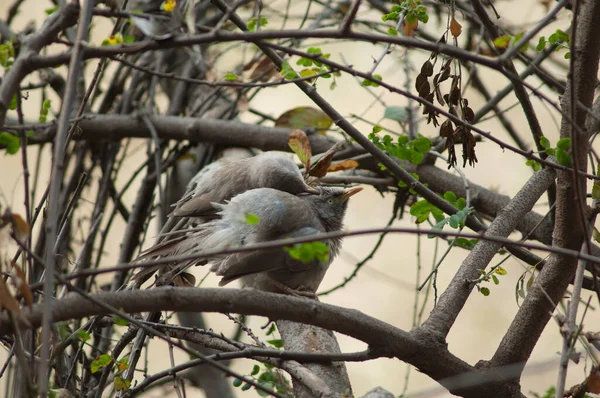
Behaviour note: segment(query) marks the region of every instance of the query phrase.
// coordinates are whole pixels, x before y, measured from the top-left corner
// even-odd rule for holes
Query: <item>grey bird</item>
[[[253,189],[236,196],[226,204],[213,204],[221,217],[201,225],[187,235],[164,242],[145,253],[143,258],[200,254],[207,251],[223,250],[282,239],[313,236],[319,241],[318,234],[341,230],[349,198],[363,189],[359,187],[347,189],[320,186],[318,195],[297,196],[279,190],[268,188]],[[342,238],[325,240],[328,252],[325,256],[315,256],[304,261],[294,258],[283,248],[277,248],[242,252],[224,255],[217,255],[207,260],[212,263],[211,270],[221,277],[220,286],[240,278],[243,285],[264,291],[314,295],[320,284],[330,264],[339,251]],[[203,257],[178,264],[177,269],[184,269],[193,265],[203,265],[208,261]]]
[[[266,152],[250,158],[234,160],[221,159],[207,166],[191,180],[188,186],[188,194],[176,203],[171,216],[182,217],[209,216],[217,213],[211,203],[223,203],[236,195],[255,188],[273,188],[296,195],[304,193],[311,194],[318,194],[317,190],[307,185],[299,169],[290,156],[283,153],[273,152]]]
[[[136,27],[145,35],[154,39],[163,40],[172,37],[183,29],[185,22],[185,16],[190,6],[189,0],[130,0],[127,5],[127,11],[137,10],[138,12],[131,15],[131,19]]]

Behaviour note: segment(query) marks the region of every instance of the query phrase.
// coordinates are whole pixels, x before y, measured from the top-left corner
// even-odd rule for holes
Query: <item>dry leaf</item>
[[[287,111],[278,118],[274,124],[278,127],[285,127],[295,129],[315,128],[318,134],[325,134],[326,130],[332,125],[333,121],[321,110],[309,107],[298,107]]]
[[[595,394],[600,393],[600,370],[596,367],[592,369],[592,370],[586,381],[587,392],[593,393]]]
[[[21,319],[26,325],[31,326],[29,322],[22,312],[20,308],[18,303],[11,294],[4,280],[0,277],[0,312],[4,307],[10,312]]]
[[[415,17],[415,21],[412,23],[411,23],[407,20],[405,20],[404,33],[405,36],[412,36],[417,28],[418,26],[418,21]]]
[[[252,63],[252,67],[256,64],[250,75],[250,78],[253,82],[257,80],[263,82],[268,82],[271,78],[280,76],[278,72],[270,58],[264,56],[258,63]],[[250,64],[246,66],[247,68]]]
[[[314,177],[321,178],[326,175],[328,170],[331,165],[332,159],[335,153],[340,149],[344,142],[338,142],[321,155],[313,162],[313,166],[309,169],[307,174]]]
[[[12,276],[15,282],[15,284],[21,294],[29,308],[31,309],[33,302],[33,296],[30,287],[27,282],[26,276],[22,269],[13,261],[11,263],[14,269],[16,275]]]
[[[29,236],[30,232],[30,226],[21,216],[17,214],[11,213],[10,216],[10,221],[12,225],[14,235],[20,242],[24,242]]]
[[[455,39],[457,37],[461,34],[462,30],[462,25],[453,17],[450,23],[450,31],[453,37],[454,35]]]
[[[305,166],[307,170],[310,168],[311,153],[311,149],[309,140],[306,134],[301,130],[296,129],[291,132],[289,139],[288,144],[294,153],[298,156],[300,160]]]
[[[345,159],[344,161],[338,162],[334,164],[329,167],[328,172],[333,172],[351,169],[355,168],[359,166],[358,162],[352,159]]]

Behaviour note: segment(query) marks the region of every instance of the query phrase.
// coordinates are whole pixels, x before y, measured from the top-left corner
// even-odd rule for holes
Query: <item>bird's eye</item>
[[[334,202],[335,201],[331,198],[330,197],[327,201],[328,204],[333,204]]]

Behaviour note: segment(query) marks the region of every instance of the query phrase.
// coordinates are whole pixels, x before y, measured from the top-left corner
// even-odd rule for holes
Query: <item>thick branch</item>
[[[424,322],[423,327],[433,333],[445,338],[462,309],[474,286],[470,281],[480,277],[480,270],[484,270],[502,245],[490,241],[480,240],[464,261],[452,280],[428,319]],[[556,174],[554,170],[547,168],[535,173],[530,179],[493,221],[484,235],[507,237],[511,233],[524,215],[528,213],[540,197],[553,182]]]
[[[502,341],[492,360],[492,366],[520,363],[524,366],[557,304],[562,298],[567,287],[572,278],[577,261],[553,253],[548,260],[529,292]],[[574,69],[570,71],[572,75],[563,100],[563,106],[568,112],[572,101],[571,97],[575,91],[576,100],[588,108],[592,105],[594,85],[590,84],[597,76],[600,53],[600,27],[597,22],[600,18],[600,2],[582,2],[578,16],[579,21],[576,33],[575,53],[572,57],[574,61]],[[579,250],[583,241],[585,227],[579,222],[580,199],[585,197],[586,190],[585,179],[580,177],[577,183],[580,192],[576,192],[572,173],[558,172],[556,212],[553,246]],[[588,142],[585,136],[573,141],[572,158],[576,160],[580,170],[585,170],[587,164]],[[575,123],[581,127],[585,127],[586,111],[578,107],[575,113]],[[568,137],[572,127],[563,120],[561,128],[561,137]]]
[[[76,22],[79,10],[78,4],[71,2],[63,7],[60,12],[52,14],[38,31],[24,40],[20,51],[9,71],[3,77],[0,86],[0,126],[3,126],[6,112],[13,96],[18,92],[21,81],[33,70],[31,60],[45,46],[53,41],[57,37],[58,33],[67,27],[72,26]],[[68,63],[71,57],[67,53],[63,63]]]
[[[225,120],[153,115],[148,117],[157,132],[159,139],[187,140],[193,143],[205,142],[231,146],[253,147],[265,150],[282,150],[288,148],[288,140],[291,129],[275,127],[270,127]],[[139,119],[131,115],[118,115],[88,115],[78,123],[79,133],[73,139],[80,140],[91,140],[110,141],[131,137],[150,138],[150,133],[146,125]],[[336,142],[332,139],[319,134],[314,134],[309,136],[313,152],[318,153],[324,152]],[[37,143],[50,142],[54,139],[57,127],[53,126],[29,139],[29,143]]]
[[[407,332],[355,310],[343,308],[306,299],[245,289],[241,290],[228,289],[161,288],[141,291],[125,291],[101,293],[91,296],[104,303],[130,313],[153,311],[196,311],[241,313],[268,317],[272,319],[284,319],[313,325],[343,333],[367,343],[376,353],[396,357],[417,367],[421,371],[444,385],[444,380],[455,376],[469,374],[479,377],[485,382],[486,376],[484,372],[480,372],[450,353],[445,346],[436,343],[417,334]],[[72,293],[67,298],[55,301],[52,310],[52,319],[56,322],[72,319],[77,319],[93,315],[107,315],[106,308]],[[32,311],[25,310],[27,319],[34,328],[40,326],[42,315],[42,307],[36,304]],[[12,322],[7,315],[0,317],[0,336],[12,333]],[[450,391],[468,396],[477,396],[463,393],[464,387],[453,384]],[[477,385],[478,394],[485,390],[486,385]],[[21,331],[28,326],[22,324]]]

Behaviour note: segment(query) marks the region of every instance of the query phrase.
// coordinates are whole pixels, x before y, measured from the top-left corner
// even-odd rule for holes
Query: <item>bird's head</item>
[[[287,154],[275,152],[268,152],[260,155],[260,161],[257,163],[255,172],[259,180],[257,185],[261,187],[266,187],[278,189],[295,195],[302,194],[319,194],[318,190],[306,184],[298,167],[291,158]]]
[[[362,187],[355,187],[346,189],[335,187],[318,187],[319,194],[307,197],[307,199],[322,222],[327,232],[339,230],[342,228],[343,220],[348,204],[348,199],[363,189]]]

